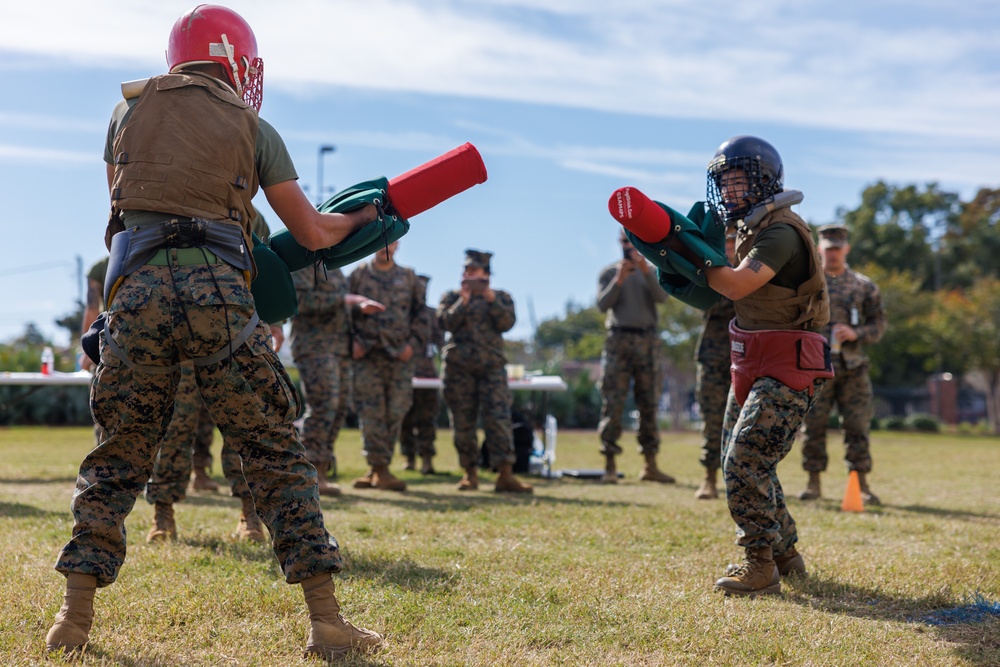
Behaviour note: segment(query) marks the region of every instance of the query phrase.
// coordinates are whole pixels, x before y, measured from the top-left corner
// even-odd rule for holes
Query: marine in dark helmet
[[[802,201],[802,193],[783,190],[784,172],[780,156],[771,144],[753,136],[737,136],[721,144],[708,167],[707,197],[714,216],[736,230],[735,267],[707,267],[708,286],[734,302],[735,318],[730,326],[733,385],[730,389],[723,426],[721,461],[730,513],[737,527],[737,544],[746,550],[743,563],[730,567],[714,586],[726,594],[753,595],[780,592],[780,576],[805,572],[804,560],[795,547],[798,540],[795,523],[787,509],[776,465],[790,452],[796,432],[827,378],[832,377],[829,348],[819,330],[829,321],[829,305],[823,273],[810,228],[790,207]]]

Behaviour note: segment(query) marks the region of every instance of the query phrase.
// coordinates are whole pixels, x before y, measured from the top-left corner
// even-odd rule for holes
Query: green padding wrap
[[[270,237],[269,246],[285,263],[291,272],[316,264],[320,260],[329,269],[339,268],[373,254],[381,247],[397,240],[407,233],[411,223],[393,212],[390,205],[387,209],[386,192],[389,180],[384,178],[363,182],[341,191],[319,206],[319,211],[326,213],[345,213],[372,203],[379,208],[380,218],[353,232],[336,245],[316,251],[309,250],[300,245],[287,230],[281,230]]]
[[[709,287],[696,285],[680,274],[665,272],[658,269],[658,278],[661,288],[671,296],[689,305],[702,310],[706,310],[718,302],[720,295]]]
[[[721,225],[717,225],[702,202],[696,202],[687,217],[662,203],[655,202],[669,214],[672,221],[671,234],[665,239],[657,243],[645,243],[630,232],[626,232],[633,245],[661,271],[669,275],[680,275],[696,286],[707,288],[707,281],[704,275],[704,269],[714,266],[724,266],[728,264],[725,253],[725,233]]]
[[[659,202],[655,202],[670,215],[672,223],[671,234],[661,242],[650,244],[627,232],[629,239],[638,250],[658,268],[658,282],[668,294],[689,305],[702,310],[709,308],[719,300],[720,295],[709,287],[703,271],[707,267],[728,265],[725,254],[725,229],[716,223],[702,202],[695,202],[687,217]]]
[[[297,297],[291,274],[286,263],[254,234],[252,255],[257,269],[257,274],[251,285],[251,290],[260,318],[269,324],[274,324],[297,314]]]

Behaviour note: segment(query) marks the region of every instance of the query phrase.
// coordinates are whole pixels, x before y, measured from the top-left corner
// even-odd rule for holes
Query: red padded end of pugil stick
[[[662,241],[670,234],[672,227],[672,221],[668,212],[664,210],[661,206],[634,187],[624,187],[615,191],[609,199],[609,210],[612,216],[623,226],[644,242],[649,243],[656,243]]]
[[[471,143],[467,143],[390,180],[387,195],[391,203],[401,216],[408,219],[477,184],[487,181],[486,168],[478,151]]]

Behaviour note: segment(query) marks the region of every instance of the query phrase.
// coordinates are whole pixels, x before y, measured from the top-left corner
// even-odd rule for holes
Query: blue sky
[[[316,199],[318,146],[337,146],[323,161],[324,186],[340,188],[378,176],[394,176],[469,140],[481,150],[489,173],[489,181],[413,219],[396,259],[431,277],[430,300],[457,284],[465,247],[494,251],[494,285],[512,292],[520,319],[511,336],[526,338],[532,331],[529,301],[538,320],[562,314],[568,301],[592,304],[599,268],[617,259],[616,226],[607,211],[607,199],[616,188],[629,184],[682,211],[704,196],[705,166],[720,142],[735,134],[756,134],[774,143],[785,160],[786,186],[806,193],[798,212],[812,223],[830,222],[839,207],[856,208],[864,187],[880,179],[896,184],[936,182],[968,199],[981,187],[1000,187],[1000,4],[990,0],[945,3],[920,0],[717,2],[703,0],[337,0],[250,1],[229,4],[253,25],[266,69],[263,115],[284,137],[311,199]],[[188,2],[58,2],[3,4],[0,14],[0,199],[5,243],[0,244],[0,342],[12,339],[31,321],[64,343],[52,320],[71,310],[79,292],[77,256],[86,268],[101,257],[108,202],[102,152],[109,113],[120,97],[119,83],[163,72],[166,38],[175,19],[193,5]],[[281,225],[259,195],[258,200],[273,229]]]

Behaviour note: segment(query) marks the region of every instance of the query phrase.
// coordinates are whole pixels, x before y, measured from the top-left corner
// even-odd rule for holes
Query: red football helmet
[[[257,54],[257,45],[253,31],[243,18],[231,9],[216,5],[199,5],[183,15],[176,21],[170,33],[166,55],[169,71],[173,72],[189,64],[218,62],[225,67],[229,81],[245,102],[259,111],[262,99],[263,61]]]

